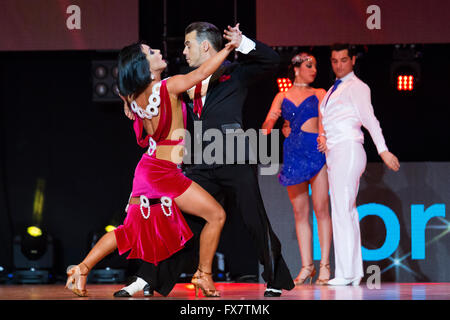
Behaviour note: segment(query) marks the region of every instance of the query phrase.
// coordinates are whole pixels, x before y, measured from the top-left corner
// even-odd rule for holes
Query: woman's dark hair
[[[151,81],[150,68],[148,60],[147,61],[146,56],[142,51],[141,43],[135,43],[125,47],[119,52],[118,61],[118,86],[120,94],[124,96],[135,94],[137,95],[144,91]]]
[[[185,30],[185,35],[193,31],[197,31],[196,38],[199,43],[205,40],[208,40],[216,51],[220,51],[222,47],[222,35],[218,28],[214,25],[210,23],[206,22],[194,22],[187,26]]]
[[[287,76],[291,81],[292,82],[294,82],[295,78],[295,72],[294,68],[296,67],[300,67],[303,62],[307,61],[307,60],[303,58],[309,57],[313,57],[313,55],[311,53],[307,52],[302,52],[293,56],[293,59],[292,57],[291,62],[288,67],[288,71]]]
[[[356,49],[354,45],[352,45],[345,43],[335,43],[331,45],[330,50],[331,51],[335,51],[348,50],[348,54],[350,58],[351,58],[356,55]]]

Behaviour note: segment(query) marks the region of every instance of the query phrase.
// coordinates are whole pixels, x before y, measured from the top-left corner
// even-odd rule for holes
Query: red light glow
[[[412,91],[414,88],[414,76],[410,75],[399,75],[397,78],[397,90],[400,91]]]
[[[277,83],[279,90],[279,92],[285,92],[290,88],[292,87],[292,83],[290,79],[288,78],[279,78],[277,79]]]

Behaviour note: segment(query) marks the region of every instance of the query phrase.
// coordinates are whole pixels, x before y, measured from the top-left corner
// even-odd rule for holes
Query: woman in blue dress
[[[316,273],[312,255],[312,233],[309,221],[309,186],[311,186],[311,195],[313,207],[318,223],[318,230],[321,249],[321,259],[318,278],[316,284],[325,285],[330,277],[329,257],[332,235],[332,227],[329,208],[328,184],[325,155],[318,150],[317,138],[321,129],[318,109],[321,102],[326,93],[325,89],[317,89],[309,86],[315,79],[317,73],[316,66],[316,60],[311,54],[301,53],[292,58],[292,62],[290,66],[291,80],[294,84],[287,92],[281,92],[276,95],[262,128],[267,130],[268,135],[281,115],[289,125],[282,130],[286,137],[283,146],[283,164],[278,177],[280,184],[286,187],[294,212],[297,237],[299,245],[302,265],[300,272],[294,282],[298,285],[303,284],[309,279],[310,284]]]

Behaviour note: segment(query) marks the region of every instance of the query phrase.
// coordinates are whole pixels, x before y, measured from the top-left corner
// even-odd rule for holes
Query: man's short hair
[[[193,31],[197,31],[196,37],[198,42],[200,43],[205,40],[209,41],[213,47],[216,51],[220,51],[222,47],[222,35],[218,28],[214,25],[210,23],[206,22],[194,22],[189,25],[185,30],[185,34],[191,33]]]
[[[356,55],[356,50],[354,46],[346,43],[335,43],[330,47],[330,51],[335,51],[348,50],[348,54],[350,58],[351,58]]]

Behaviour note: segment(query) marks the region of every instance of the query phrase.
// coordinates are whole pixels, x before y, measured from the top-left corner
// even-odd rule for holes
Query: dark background
[[[110,223],[119,225],[125,216],[124,208],[130,194],[133,171],[143,151],[136,144],[130,121],[124,117],[121,103],[98,103],[92,101],[92,75],[91,64],[93,60],[116,59],[117,51],[41,51],[37,52],[0,52],[0,266],[12,271],[12,237],[33,223],[33,206],[36,188],[39,180],[45,181],[44,204],[41,226],[53,236],[55,249],[55,273],[63,278],[66,266],[80,261],[88,251],[89,234]],[[446,150],[448,143],[447,94],[450,87],[449,69],[450,44],[415,44],[421,55],[421,73],[420,82],[414,92],[398,92],[391,82],[391,66],[395,45],[372,45],[358,47],[359,56],[356,69],[357,75],[370,86],[375,113],[381,124],[388,147],[403,162],[431,161],[448,162],[450,157]],[[212,22],[221,29],[238,21],[244,34],[250,37],[256,36],[255,1],[220,1],[213,4],[209,1],[170,1],[166,21],[163,16],[163,1],[140,1],[140,39],[148,42],[152,47],[163,49],[169,61],[167,76],[183,71],[186,67],[182,53],[185,27],[191,22],[200,20]],[[300,47],[295,48],[278,48],[283,60],[278,73],[251,88],[244,113],[245,128],[260,128],[277,91],[276,76],[285,76],[287,63],[296,51],[310,50],[317,57],[319,73],[314,86],[328,89],[333,81],[328,47]],[[237,247],[228,240],[230,233],[225,231],[221,247],[236,275],[256,274],[257,264],[244,235],[242,246]],[[370,138],[366,133],[365,147],[369,162],[381,162]],[[239,226],[239,221],[228,221],[227,231]]]

